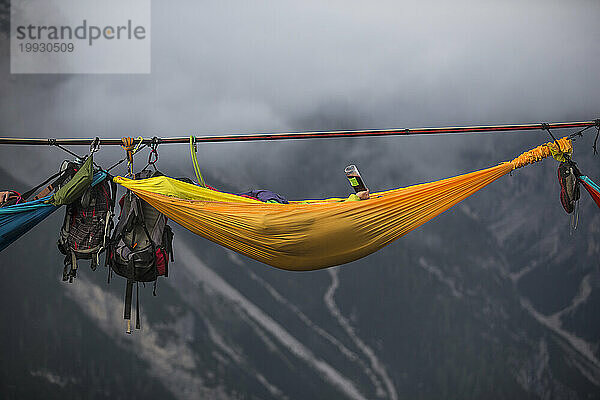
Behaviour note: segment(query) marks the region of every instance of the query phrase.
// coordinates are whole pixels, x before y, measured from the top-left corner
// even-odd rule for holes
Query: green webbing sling
[[[205,188],[206,188],[206,185],[200,170],[198,163],[196,154],[197,150],[196,145],[195,136],[190,136],[190,149],[192,161],[194,168],[197,181],[199,185]]]
[[[69,204],[79,198],[91,185],[93,178],[93,155],[90,155],[84,163],[75,174],[71,180],[57,191],[57,192],[47,201],[55,206],[59,206]]]

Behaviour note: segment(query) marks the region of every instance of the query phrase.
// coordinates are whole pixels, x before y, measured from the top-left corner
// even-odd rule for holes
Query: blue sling
[[[44,202],[50,199],[51,194],[38,200],[0,208],[0,252],[8,246],[59,208],[59,207]],[[92,187],[105,179],[107,175],[104,171],[95,172],[93,180]]]

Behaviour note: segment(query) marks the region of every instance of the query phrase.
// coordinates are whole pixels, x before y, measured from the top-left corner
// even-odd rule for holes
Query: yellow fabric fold
[[[176,197],[182,200],[195,200],[230,203],[254,203],[263,204],[258,200],[221,192],[202,187],[184,182],[164,176],[158,176],[158,177],[136,180],[120,177],[116,177],[112,180],[135,192],[142,190],[162,195]]]
[[[550,149],[545,150],[537,148],[519,156],[515,160],[485,169],[437,181],[372,194],[369,200],[350,202],[339,202],[340,198],[332,199],[291,202],[287,204],[272,204],[207,189],[165,177],[159,177],[135,181],[119,177],[113,178],[116,182],[131,190],[168,217],[196,234],[261,262],[281,269],[299,271],[319,269],[351,262],[374,252],[423,224],[514,169],[551,155]],[[567,151],[571,144],[568,140],[561,142],[561,150]]]

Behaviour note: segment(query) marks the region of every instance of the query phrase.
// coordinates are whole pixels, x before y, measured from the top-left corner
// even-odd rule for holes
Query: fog
[[[598,47],[600,4],[596,1],[536,1],[378,2],[367,5],[363,2],[209,2],[183,1],[176,3],[152,2],[152,73],[147,75],[10,75],[8,41],[2,38],[0,125],[3,137],[75,137],[170,136],[339,129],[444,126],[594,119],[600,115],[600,51]],[[519,134],[467,135],[327,140],[202,145],[199,150],[200,164],[207,177],[236,190],[260,186],[274,188],[301,173],[310,176],[313,184],[289,195],[310,197],[348,190],[341,171],[347,163],[357,163],[378,189],[438,178],[488,165],[470,165],[463,157],[464,149],[504,149],[488,162],[492,165],[524,151],[522,140],[534,144],[549,139],[543,131]],[[50,175],[65,155],[57,148],[1,146],[0,168],[31,185]],[[160,169],[169,174],[193,174],[187,145],[161,145]],[[123,156],[119,147],[102,147],[97,160],[107,166]],[[144,166],[147,156],[144,152],[137,163]],[[73,150],[84,154],[88,149],[80,147]]]

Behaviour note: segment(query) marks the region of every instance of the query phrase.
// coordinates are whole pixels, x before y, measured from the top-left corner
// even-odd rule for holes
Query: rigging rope
[[[56,144],[56,139],[52,138],[54,139],[49,139],[51,145],[55,146],[60,149],[71,155],[77,159],[82,160],[86,157],[82,157],[68,149],[64,147],[57,143]]]
[[[133,176],[133,164],[134,160],[133,157],[135,153],[139,150],[144,140],[140,135],[137,139],[130,137],[125,137],[121,139],[122,143],[121,147],[126,151],[128,166],[128,175]],[[135,140],[140,140],[136,145]]]
[[[504,125],[427,128],[401,129],[355,130],[322,131],[302,132],[217,135],[194,136],[196,143],[203,142],[259,141],[268,140],[313,139],[320,138],[353,137],[382,136],[399,136],[433,134],[451,134],[520,131],[544,129],[544,125],[550,129],[583,128],[594,126],[600,126],[600,120],[589,120],[587,121],[561,122],[544,124],[540,123]],[[0,137],[0,144],[27,145],[54,145],[58,144],[69,145],[90,145],[94,139],[84,138],[49,139],[43,138],[20,138]],[[174,137],[158,138],[158,144],[189,143],[189,136],[184,137]],[[99,145],[123,145],[122,139],[106,138],[100,140]],[[153,143],[154,138],[142,138],[142,143],[148,145]]]

